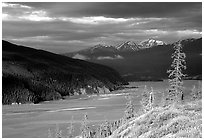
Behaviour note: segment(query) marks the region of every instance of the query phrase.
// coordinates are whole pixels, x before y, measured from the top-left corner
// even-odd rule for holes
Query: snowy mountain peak
[[[139,46],[140,45],[144,48],[150,48],[154,46],[161,45],[166,45],[166,43],[162,41],[153,39],[149,39],[145,40],[141,42],[140,42]]]
[[[96,45],[92,48],[101,48],[106,47],[104,48],[112,47],[109,45],[103,44],[99,44],[97,45]]]
[[[99,45],[94,45],[96,46],[89,48],[91,49],[87,49],[92,53],[97,52],[102,50],[107,51],[111,51],[115,50],[115,47],[111,45],[101,44],[97,44]]]
[[[96,52],[114,52],[112,53],[121,52],[126,52],[137,51],[143,49],[149,48],[159,45],[165,45],[167,44],[162,41],[153,39],[147,39],[149,40],[145,40],[141,42],[139,43],[141,44],[138,44],[133,41],[126,41],[120,44],[115,46],[111,45],[109,45],[102,43],[101,45],[101,43],[94,46],[83,51],[88,51],[92,54]]]
[[[139,45],[132,41],[127,41],[123,43],[117,46],[116,45],[116,49],[122,51],[131,50],[135,51],[139,49],[138,46]]]
[[[112,46],[104,44],[98,44],[96,45],[89,50],[94,51],[95,49],[108,48],[112,47]]]
[[[130,41],[125,42],[129,45],[138,45],[135,43],[136,42]]]

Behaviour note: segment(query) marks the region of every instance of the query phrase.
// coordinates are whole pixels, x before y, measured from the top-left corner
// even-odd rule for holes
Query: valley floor
[[[73,115],[74,134],[72,135],[76,136],[80,134],[80,129],[82,120],[85,113],[89,114],[88,115],[88,121],[90,125],[95,126],[102,123],[106,120],[108,121],[117,120],[123,117],[127,101],[125,97],[126,94],[130,94],[133,95],[133,103],[137,111],[140,107],[141,93],[144,89],[144,85],[147,85],[147,88],[153,87],[153,88],[156,93],[156,100],[159,102],[161,98],[162,91],[164,91],[168,86],[168,81],[163,82],[134,82],[130,83],[130,86],[135,86],[139,88],[129,88],[122,90],[114,91],[109,94],[97,96],[97,95],[88,96],[84,95],[67,98],[66,100],[62,100],[45,102],[38,104],[7,105],[2,105],[2,138],[27,138],[48,137],[48,130],[54,133],[56,128],[62,130],[62,136],[65,136],[67,132],[66,128],[69,127],[71,120]],[[198,84],[198,81],[185,81],[184,83],[186,96],[185,97],[187,102],[190,91],[193,86]]]

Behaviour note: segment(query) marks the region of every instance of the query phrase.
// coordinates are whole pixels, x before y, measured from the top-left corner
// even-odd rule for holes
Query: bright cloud
[[[38,10],[40,11],[36,11],[28,12],[28,14],[18,17],[20,19],[28,20],[33,21],[50,21],[54,20],[54,18],[48,17],[46,12],[42,10]]]
[[[188,34],[186,35],[190,34],[193,35],[193,34],[197,35],[201,35],[203,33],[196,30],[183,30],[181,31],[177,31],[178,34],[186,36],[184,35]]]
[[[34,21],[49,21],[54,20],[53,18],[48,16],[47,12],[43,10],[36,10],[31,7],[19,4],[3,3],[2,4],[3,9],[2,12],[2,16],[3,14],[2,19],[4,21],[21,21],[25,20]],[[12,12],[9,12],[10,11]]]
[[[76,55],[71,58],[77,59],[86,60],[91,59],[86,56],[80,54],[76,54]]]
[[[97,57],[97,60],[102,60],[107,59],[111,60],[118,59],[123,59],[125,58],[120,55],[115,55],[114,57],[108,56],[101,56]]]
[[[152,29],[148,30],[143,31],[148,34],[167,34],[168,32],[168,31],[156,29]]]
[[[102,24],[106,23],[104,24],[118,23],[130,21],[132,21],[135,19],[131,18],[113,18],[101,16],[97,16],[93,17],[78,17],[80,18],[76,17],[62,17],[58,19],[65,21],[70,21],[74,23],[81,24]]]
[[[14,39],[16,38],[10,40],[16,41],[19,41],[26,42],[35,40],[36,42],[43,41],[50,39],[50,37],[48,36],[36,36],[32,37],[26,37],[18,38]]]
[[[24,5],[18,4],[4,3],[3,1],[2,6],[3,8],[7,7],[12,8],[22,8],[31,9],[31,7]]]
[[[27,20],[32,21],[67,21],[79,24],[92,24],[90,25],[99,24],[113,24],[125,22],[130,21],[136,20],[133,18],[114,18],[101,16],[79,17],[69,17],[65,16],[61,17],[48,16],[48,13],[44,10],[36,10],[28,6],[17,4],[3,3],[3,8],[9,8],[18,9],[16,10],[20,13],[19,14],[15,13],[14,14],[10,14],[6,13],[6,10],[3,10],[3,15],[2,19],[4,20],[17,21]]]

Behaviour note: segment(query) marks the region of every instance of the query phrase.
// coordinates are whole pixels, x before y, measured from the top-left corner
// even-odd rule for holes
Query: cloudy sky
[[[138,43],[143,40],[150,38],[161,40],[167,43],[171,43],[180,39],[191,38],[197,38],[201,37],[202,27],[202,3],[136,3],[138,2],[132,3],[118,3],[120,2],[106,3],[90,2],[84,3],[80,2],[76,3],[47,3],[33,3],[29,2],[25,3],[2,3],[2,38],[11,42],[28,46],[42,49],[57,53],[64,53],[78,50],[88,48],[100,43],[101,44],[116,45],[129,40]]]

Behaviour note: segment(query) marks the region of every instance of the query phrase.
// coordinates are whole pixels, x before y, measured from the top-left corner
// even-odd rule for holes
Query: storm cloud
[[[136,2],[132,3],[128,2],[113,2],[109,3],[97,2],[89,2],[85,3],[81,2],[74,3],[69,2],[65,3],[47,3],[28,2],[26,3],[2,3],[2,33],[3,39],[19,44],[25,45],[36,48],[43,49],[57,53],[61,53],[75,51],[94,46],[99,43],[115,45],[128,40],[139,42],[148,38],[154,38],[169,43],[176,41],[180,39],[201,37],[202,25],[202,2],[180,3],[176,2],[172,3],[161,3],[157,2],[151,3],[140,3]]]

